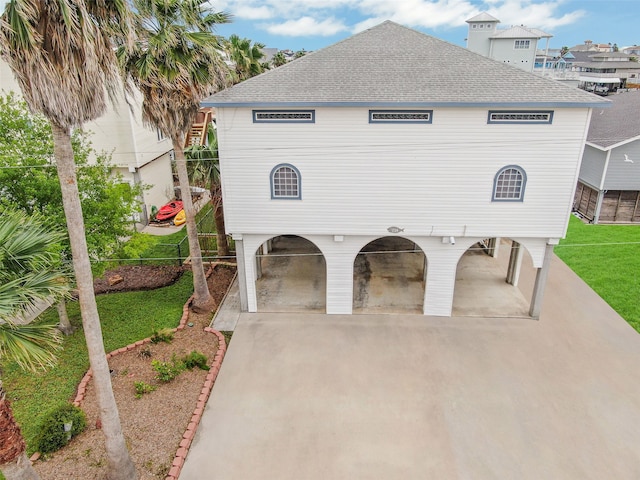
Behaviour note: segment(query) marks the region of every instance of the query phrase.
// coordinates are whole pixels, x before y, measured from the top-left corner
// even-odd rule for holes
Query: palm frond
[[[38,324],[22,325],[0,324],[0,360],[10,359],[14,361],[22,368],[33,371],[53,366],[56,362],[56,354],[61,348],[62,338],[58,329],[51,325]]]

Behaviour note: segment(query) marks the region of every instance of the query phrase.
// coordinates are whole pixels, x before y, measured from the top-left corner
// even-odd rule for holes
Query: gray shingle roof
[[[640,91],[629,91],[607,97],[613,102],[611,108],[601,109],[594,109],[591,120],[587,141],[606,148],[632,138],[640,136],[640,96]]]
[[[319,106],[323,105],[342,106],[368,105],[373,106],[512,106],[516,107],[583,106],[596,106],[609,103],[600,97],[524,71],[389,21],[334,44],[243,82],[209,97],[202,104],[206,106]]]

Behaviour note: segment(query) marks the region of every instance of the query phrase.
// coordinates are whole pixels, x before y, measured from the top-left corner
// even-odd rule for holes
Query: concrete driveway
[[[399,479],[640,479],[640,336],[559,260],[554,258],[541,319],[465,317],[443,318],[403,315],[242,314],[226,358],[181,475],[180,480]]]

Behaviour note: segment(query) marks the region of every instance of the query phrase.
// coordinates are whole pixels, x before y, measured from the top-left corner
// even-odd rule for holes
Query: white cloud
[[[261,20],[268,19],[274,17],[274,13],[269,7],[265,6],[258,7],[248,6],[237,6],[233,12],[234,17],[250,20]]]
[[[294,20],[289,20],[279,24],[267,24],[264,27],[268,32],[275,35],[292,36],[331,36],[348,29],[342,22],[332,17],[319,22],[311,17],[307,16]]]
[[[583,10],[574,10],[568,11],[562,7],[565,0],[219,0],[214,3],[218,9],[224,9],[239,18],[253,20],[272,19],[271,23],[261,26],[273,34],[293,36],[312,35],[328,36],[344,31],[357,32],[371,27],[387,19],[412,27],[435,28],[450,28],[464,26],[467,19],[485,10],[500,19],[502,27],[518,24],[549,30],[575,22],[586,14]],[[347,17],[351,19],[352,24],[348,25]],[[355,12],[358,18],[352,19]]]

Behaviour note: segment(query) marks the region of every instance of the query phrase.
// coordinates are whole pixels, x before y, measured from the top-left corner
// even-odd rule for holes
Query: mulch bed
[[[103,276],[94,280],[94,290],[96,294],[131,291],[150,290],[170,285],[176,282],[189,267],[187,266],[163,265],[126,265],[109,270],[103,274]],[[117,278],[123,279],[117,283],[109,283]]]
[[[188,322],[194,325],[176,332],[172,343],[144,344],[109,358],[109,365],[112,370],[112,384],[127,445],[137,468],[138,478],[148,480],[165,478],[192,416],[208,372],[197,369],[185,371],[169,383],[160,383],[155,377],[156,373],[151,367],[151,360],[170,361],[173,356],[181,357],[196,349],[206,355],[210,365],[218,349],[218,338],[214,334],[203,331],[211,322],[211,314],[197,314],[189,312]],[[103,434],[100,430],[99,413],[93,382],[90,381],[81,407],[87,415],[88,428],[61,450],[36,462],[34,466],[43,479],[88,479],[103,480],[106,474],[106,457]],[[233,278],[235,271],[233,267],[218,265],[208,279],[208,286],[218,308]],[[144,267],[127,267],[116,271],[124,277],[134,272],[128,284],[133,284],[135,279],[146,285],[143,279]],[[158,388],[136,400],[134,382],[144,382]],[[169,269],[162,267],[160,273],[146,272],[158,279],[165,275],[165,281],[170,281]]]

